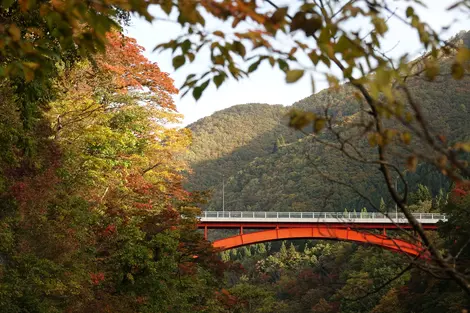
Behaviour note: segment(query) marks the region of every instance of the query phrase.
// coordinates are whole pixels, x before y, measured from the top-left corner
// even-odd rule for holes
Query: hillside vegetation
[[[292,108],[322,114],[327,110],[339,124],[350,124],[364,116],[360,103],[354,96],[354,88],[344,85],[337,89],[328,89],[301,100],[289,107],[275,106],[264,104],[244,104],[220,111],[189,126],[193,134],[193,141],[189,161],[193,171],[188,177],[188,187],[192,190],[212,189],[213,195],[208,208],[220,209],[222,205],[222,176],[225,175],[225,210],[319,211],[323,210],[342,211],[346,208],[352,211],[369,205],[367,201],[358,196],[357,192],[367,194],[377,206],[383,198],[388,199],[377,166],[352,162],[333,149],[313,143],[311,138],[287,126],[286,116]],[[419,75],[408,82],[414,97],[421,104],[423,113],[435,131],[452,140],[462,140],[470,136],[470,80],[468,76],[461,80],[455,80],[449,75],[450,65],[445,57],[440,61],[441,75],[431,82]],[[427,166],[418,167],[417,172],[405,174],[412,183],[412,188],[416,188],[418,182],[428,185],[435,195],[440,189],[450,187],[447,180]],[[356,143],[361,150],[368,154],[369,144],[363,140]],[[332,133],[322,133],[321,138],[327,141],[331,139]],[[466,40],[469,34],[459,34]],[[312,133],[312,128],[303,130]],[[354,186],[355,190],[344,186]],[[403,168],[405,164],[397,164]]]

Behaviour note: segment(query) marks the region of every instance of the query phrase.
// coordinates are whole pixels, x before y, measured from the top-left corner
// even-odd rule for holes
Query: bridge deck
[[[343,212],[255,212],[215,211],[203,211],[200,220],[199,227],[226,228],[236,228],[243,226],[246,228],[270,228],[280,224],[283,227],[306,227],[315,224],[326,224],[340,228],[351,226],[365,228],[395,228],[399,225],[406,228],[409,223],[403,214],[389,213],[388,216],[377,212],[365,213]],[[446,215],[437,213],[412,213],[425,228],[435,228],[438,221],[446,221]]]

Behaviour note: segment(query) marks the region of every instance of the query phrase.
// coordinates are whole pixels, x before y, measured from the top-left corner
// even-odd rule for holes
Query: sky
[[[183,126],[215,112],[237,104],[260,103],[290,105],[313,94],[309,76],[305,77],[294,84],[286,84],[285,79],[285,74],[276,67],[272,68],[269,64],[262,64],[256,72],[252,73],[249,78],[239,81],[232,79],[225,83],[217,90],[213,84],[207,88],[201,98],[196,102],[190,93],[182,98],[177,94],[174,98],[178,111],[184,115]],[[152,52],[156,45],[173,39],[181,33],[181,27],[174,23],[162,20],[157,20],[151,23],[137,17],[133,17],[130,26],[126,28],[126,35],[135,38],[139,44],[146,49],[145,55],[152,61],[157,62],[162,71],[168,72],[175,82],[175,86],[179,88],[183,83],[190,72],[203,70],[207,68],[208,56],[197,57],[195,63],[188,67],[184,66],[176,71],[173,69],[171,52]],[[470,22],[467,14],[456,12],[449,12],[445,9],[456,1],[447,0],[426,0],[427,9],[415,6],[415,10],[421,18],[437,31],[445,26],[451,26],[441,36],[446,39],[451,37],[459,31],[470,29]],[[383,50],[386,51],[393,48],[391,52],[392,56],[399,56],[406,52],[410,52],[415,56],[422,52],[419,47],[418,35],[406,27],[403,23],[392,17],[389,21],[389,30],[383,42]],[[226,26],[214,19],[209,19],[207,25],[209,30],[222,29]],[[167,19],[166,15],[158,7],[152,7],[151,12],[154,17]],[[393,5],[401,12],[409,5],[409,1],[394,1]],[[327,87],[327,83],[323,81],[316,81],[316,92]],[[288,1],[273,1],[280,6],[289,2]]]

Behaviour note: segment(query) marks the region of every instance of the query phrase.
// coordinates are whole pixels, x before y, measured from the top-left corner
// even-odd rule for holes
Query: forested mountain
[[[283,142],[294,142],[300,137],[295,131],[287,127],[287,120],[288,108],[280,105],[254,104],[247,104],[234,106],[225,110],[217,112],[188,126],[193,134],[193,140],[188,158],[192,164],[199,164],[193,167],[193,173],[189,177],[189,186],[195,189],[211,188],[222,183],[223,175],[227,178],[245,166],[257,157],[267,156],[277,149],[277,146]]]
[[[288,121],[283,117],[294,109],[324,114],[325,110],[340,123],[352,123],[364,114],[351,86],[344,85],[336,89],[327,89],[294,103],[291,107],[271,106],[264,104],[246,104],[220,111],[189,126],[193,134],[190,162],[193,171],[188,177],[188,185],[191,190],[213,189],[213,195],[208,207],[220,210],[222,199],[222,175],[225,175],[225,210],[292,210],[296,211],[360,209],[369,204],[357,195],[358,191],[368,194],[377,206],[386,193],[377,166],[346,160],[341,154],[326,146],[313,144],[311,139],[287,126]],[[453,80],[450,74],[451,63],[444,57],[440,61],[441,75],[431,82],[420,75],[408,81],[414,97],[422,105],[422,113],[430,123],[431,128],[451,140],[461,140],[470,136],[470,79],[467,75],[463,80]],[[406,174],[416,188],[418,182],[425,183],[436,193],[442,188],[449,188],[448,180],[426,166],[418,167],[417,172]],[[365,140],[358,144],[366,154],[370,146]],[[320,138],[328,141],[333,134],[323,133]],[[458,38],[468,41],[469,33],[461,33]],[[357,190],[338,185],[337,181],[350,186],[354,186]],[[308,133],[313,129],[303,129]]]

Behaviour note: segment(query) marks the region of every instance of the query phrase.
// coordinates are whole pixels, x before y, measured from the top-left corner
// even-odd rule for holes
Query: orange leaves
[[[230,292],[225,289],[222,289],[220,292],[216,291],[216,296],[218,300],[219,301],[225,306],[228,308],[230,308],[234,306],[238,301],[237,297],[231,294],[230,293]]]
[[[413,172],[415,171],[418,164],[418,158],[416,156],[412,155],[407,158],[406,166],[408,170],[408,171]]]
[[[161,107],[176,110],[171,94],[177,94],[178,91],[173,84],[173,80],[169,77],[168,73],[162,72],[157,64],[149,61],[143,54],[144,48],[138,45],[135,39],[124,36],[116,32],[112,32],[107,34],[108,43],[106,47],[106,54],[99,56],[97,61],[101,68],[109,72],[116,87],[119,91],[124,93],[129,91],[138,89],[142,90],[147,89],[156,94],[162,100],[159,104]]]

